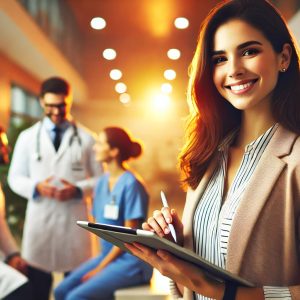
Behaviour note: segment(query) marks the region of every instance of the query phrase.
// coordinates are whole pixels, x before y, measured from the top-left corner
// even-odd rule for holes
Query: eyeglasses
[[[45,107],[51,109],[56,108],[60,110],[65,109],[66,107],[66,103],[54,104],[49,104],[45,103],[45,105],[44,103]]]

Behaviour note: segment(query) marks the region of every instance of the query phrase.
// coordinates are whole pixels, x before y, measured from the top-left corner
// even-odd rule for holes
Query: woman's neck
[[[111,161],[106,164],[106,168],[110,175],[110,177],[114,177],[112,178],[119,177],[126,169],[123,164],[118,163],[120,162],[115,161]]]
[[[258,110],[252,111],[244,111],[242,115],[242,119],[241,126],[238,136],[235,143],[235,147],[244,147],[260,136],[267,131],[270,127],[276,123],[275,119],[273,117],[270,109],[263,109],[259,111]]]

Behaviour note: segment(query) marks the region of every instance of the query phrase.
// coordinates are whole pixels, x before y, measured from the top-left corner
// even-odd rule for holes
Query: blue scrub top
[[[148,203],[149,197],[143,185],[130,171],[125,171],[120,177],[116,183],[112,191],[109,190],[109,174],[107,173],[100,177],[96,185],[94,193],[93,209],[92,212],[96,222],[113,225],[124,226],[125,220],[138,219],[142,221],[146,220],[147,215]],[[118,206],[119,210],[118,219],[114,220],[105,217],[104,214],[105,204],[113,204]],[[113,246],[112,244],[100,238],[100,243],[102,254],[106,255],[110,251]]]

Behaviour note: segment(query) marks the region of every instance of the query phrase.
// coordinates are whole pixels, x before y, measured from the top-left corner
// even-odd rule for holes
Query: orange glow
[[[145,1],[145,8],[144,6],[146,16],[147,16],[146,22],[147,22],[150,30],[154,36],[163,37],[167,35],[171,29],[171,22],[169,21],[172,17],[174,8],[174,4],[169,0],[170,1],[163,0],[165,1],[157,0],[152,0],[150,1]]]
[[[161,85],[161,91],[165,94],[170,94],[172,92],[173,88],[171,84],[169,83],[165,83]]]
[[[158,112],[164,112],[170,107],[171,101],[169,96],[164,94],[158,94],[153,98],[152,102],[154,110]]]

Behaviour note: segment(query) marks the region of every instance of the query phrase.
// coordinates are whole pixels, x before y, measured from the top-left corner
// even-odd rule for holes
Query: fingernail
[[[171,218],[166,218],[167,223],[171,223]]]
[[[166,234],[170,233],[170,229],[169,228],[165,228],[164,231],[165,235]]]

